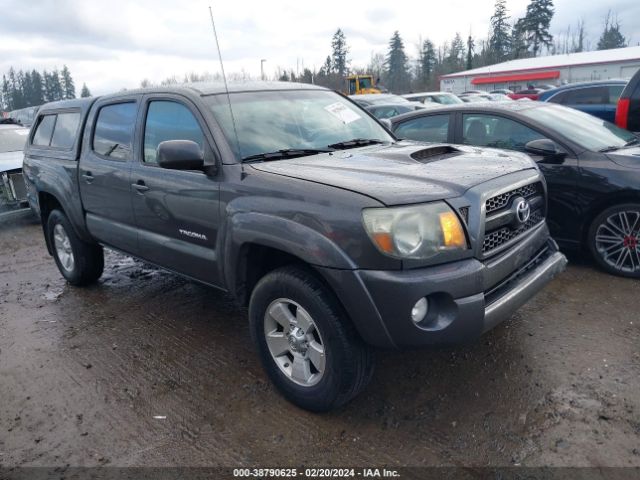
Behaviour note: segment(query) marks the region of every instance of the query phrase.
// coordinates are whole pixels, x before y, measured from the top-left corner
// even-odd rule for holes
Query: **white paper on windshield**
[[[17,129],[13,132],[21,136],[26,136],[29,132],[28,128],[27,130],[25,130]]]
[[[324,106],[325,110],[346,124],[359,120],[361,116],[340,102],[337,102],[332,104],[325,107]]]

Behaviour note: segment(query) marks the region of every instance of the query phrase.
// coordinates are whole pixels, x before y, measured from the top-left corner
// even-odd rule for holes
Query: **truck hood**
[[[636,147],[632,148],[626,148],[607,153],[607,157],[619,165],[630,168],[640,169],[640,147]]]
[[[507,174],[528,169],[536,169],[534,162],[525,154],[480,148],[439,144],[421,144],[402,142],[394,145],[381,145],[284,160],[251,164],[254,169],[340,188],[369,196],[388,206],[439,200],[461,196],[471,187]]]
[[[17,151],[15,152],[0,152],[0,172],[3,172],[13,170],[21,170],[23,162],[24,155],[22,151]]]

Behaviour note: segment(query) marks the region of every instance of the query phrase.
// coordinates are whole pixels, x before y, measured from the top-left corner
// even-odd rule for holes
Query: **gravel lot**
[[[433,351],[377,352],[377,373],[365,393],[341,410],[322,415],[307,413],[284,401],[271,386],[261,368],[249,337],[246,316],[226,295],[109,251],[105,273],[98,285],[85,289],[71,288],[63,280],[46,251],[40,226],[28,220],[0,224],[0,466],[153,466],[176,465],[203,466],[407,466],[438,465],[461,466],[640,466],[640,282],[606,275],[578,259],[540,295],[509,320],[471,346]]]

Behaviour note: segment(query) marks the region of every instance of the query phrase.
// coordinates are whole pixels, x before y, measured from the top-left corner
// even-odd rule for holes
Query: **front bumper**
[[[550,237],[545,224],[535,234],[499,258],[489,262],[469,259],[426,268],[397,271],[344,271],[320,269],[330,283],[341,286],[336,292],[364,340],[373,345],[383,347],[411,347],[468,343],[509,317],[536,294],[566,267],[567,260]],[[419,326],[413,323],[410,316],[412,307],[422,296],[429,299],[429,312],[426,319]]]

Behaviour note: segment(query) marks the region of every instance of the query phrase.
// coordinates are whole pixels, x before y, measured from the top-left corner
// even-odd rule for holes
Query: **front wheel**
[[[103,248],[99,245],[86,243],[77,236],[69,220],[61,210],[53,210],[47,220],[46,231],[56,264],[61,273],[70,284],[78,286],[87,285],[93,283],[101,276],[104,266]]]
[[[640,278],[640,204],[631,203],[614,206],[605,210],[595,218],[589,230],[588,237],[588,247],[595,261],[605,270],[613,274],[633,278]]]
[[[331,292],[308,270],[296,267],[283,267],[264,276],[252,292],[249,309],[251,333],[256,344],[264,367],[270,378],[286,398],[298,406],[313,411],[327,411],[345,404],[365,388],[373,373],[372,349],[363,343],[341,307]]]

